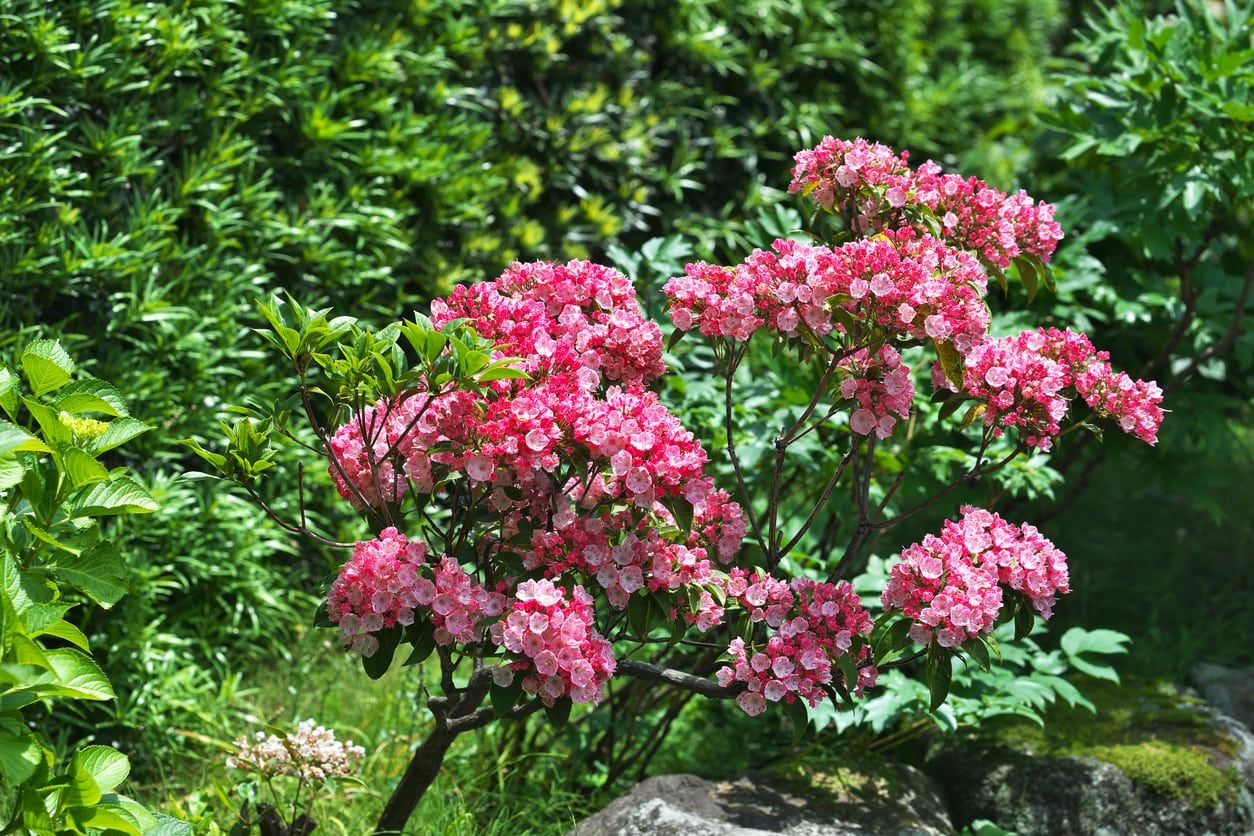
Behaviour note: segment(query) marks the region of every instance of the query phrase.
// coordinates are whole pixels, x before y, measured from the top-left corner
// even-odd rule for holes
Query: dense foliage
[[[1249,3],[1123,3],[1106,13],[1083,4],[840,0],[833,3],[608,0],[594,3],[439,0],[269,0],[265,3],[0,0],[0,342],[18,369],[24,344],[58,336],[88,373],[110,380],[157,430],[110,452],[110,466],[126,465],[163,508],[108,533],[132,571],[127,603],[81,624],[119,697],[55,713],[50,742],[63,756],[92,734],[131,753],[137,775],[175,787],[204,783],[186,753],[251,723],[317,709],[298,696],[249,692],[299,636],[333,558],[257,516],[248,499],[183,476],[195,463],[175,439],[213,437],[225,403],[277,398],[281,388],[247,329],[262,324],[253,299],[283,288],[382,323],[461,282],[494,276],[513,258],[605,257],[638,282],[645,311],[660,317],[662,282],[694,257],[725,264],[804,227],[805,217],[777,200],[793,153],[829,132],[890,140],[1008,188],[1022,184],[1055,200],[1068,233],[1053,262],[1058,294],[988,298],[1005,331],[1075,322],[1137,374],[1159,376],[1176,413],[1151,457],[1132,439],[1074,434],[1060,457],[1031,456],[954,495],[1033,520],[1067,552],[1092,546],[1104,559],[1080,566],[1063,624],[1102,624],[1135,634],[1135,669],[1182,677],[1197,658],[1249,664],[1249,645],[1226,640],[1225,624],[1248,633],[1251,572],[1226,554],[1250,538],[1249,331],[1244,325],[1249,283]],[[771,428],[816,380],[791,358],[754,349],[754,375],[738,374],[737,433],[751,494],[768,491]],[[720,392],[704,381],[711,358],[686,343],[677,347],[662,397],[695,433],[716,439]],[[691,707],[638,695],[565,735],[575,749],[630,739],[629,719],[644,715],[636,742],[647,745],[657,724],[705,724]],[[925,470],[896,490],[899,502],[913,502],[970,466],[969,453],[942,433]],[[332,502],[300,509],[261,489],[275,509],[305,515],[340,541],[361,537],[362,528]],[[784,564],[819,565],[836,550],[840,520],[820,513],[812,537]],[[891,538],[872,536],[866,551],[888,556],[940,523],[941,512],[922,512]],[[542,734],[534,729],[486,746],[489,758],[519,758]],[[814,433],[797,445],[813,455],[789,477],[815,480],[828,461]],[[955,676],[956,705],[978,706],[986,685]],[[1059,651],[1044,650],[1032,676],[1055,676]],[[926,692],[899,705],[898,716],[927,710]],[[722,485],[735,475],[717,453],[710,465]],[[651,758],[626,755],[622,769],[645,770]],[[998,708],[1027,705],[999,689]],[[799,382],[782,390],[768,383],[779,375]]]
[[[159,506],[123,468],[108,468],[102,458],[151,428],[129,415],[126,402],[112,386],[98,379],[75,375],[75,363],[57,341],[35,340],[23,346],[15,366],[0,364],[0,407],[7,419],[0,419],[0,485],[5,501],[0,507],[0,832],[72,834],[106,831],[121,833],[190,833],[188,826],[162,822],[137,802],[115,791],[130,773],[126,754],[104,745],[80,746],[61,757],[44,727],[49,706],[73,702],[110,700],[116,696],[108,678],[90,654],[90,642],[79,626],[85,618],[74,611],[83,606],[113,607],[127,591],[127,565],[102,523],[114,517],[151,513]]]

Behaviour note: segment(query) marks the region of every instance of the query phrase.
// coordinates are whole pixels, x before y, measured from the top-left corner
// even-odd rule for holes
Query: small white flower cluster
[[[225,761],[228,768],[252,772],[264,777],[285,775],[300,778],[306,781],[320,783],[333,777],[349,775],[356,771],[365,755],[365,750],[349,741],[341,743],[331,730],[307,720],[299,723],[295,731],[282,737],[256,732],[252,741],[242,736],[234,742],[239,751]]]

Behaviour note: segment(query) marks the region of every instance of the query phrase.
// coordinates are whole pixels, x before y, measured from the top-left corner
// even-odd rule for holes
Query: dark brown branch
[[[739,683],[725,687],[712,680],[678,670],[631,659],[619,660],[616,671],[623,675],[673,686],[697,693],[710,698],[732,698],[744,690],[743,684]]]
[[[810,529],[821,510],[826,504],[832,492],[847,468],[854,454],[854,447],[844,455],[823,489],[817,502],[811,510],[807,518],[796,533],[780,551],[781,555],[786,555],[796,546]]]
[[[885,530],[894,526],[922,511],[949,494],[978,479],[1002,469],[1027,448],[1021,442],[1004,458],[992,464],[982,467],[978,466],[974,467],[953,483],[917,505],[893,517],[874,524],[875,530]]]
[[[286,531],[303,536],[325,546],[336,548],[353,548],[354,544],[335,541],[318,534],[305,526],[286,521],[277,514],[251,485],[242,485],[252,499],[263,511],[268,517]]]

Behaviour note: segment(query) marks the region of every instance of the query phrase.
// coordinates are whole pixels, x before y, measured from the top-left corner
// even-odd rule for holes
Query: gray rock
[[[1254,728],[1254,668],[1235,669],[1209,663],[1200,663],[1191,668],[1191,677],[1198,690],[1204,698],[1223,714],[1229,716],[1250,728]]]
[[[596,814],[577,825],[570,836],[765,836],[782,833],[791,836],[869,836],[873,834],[898,834],[914,836],[937,836],[954,832],[943,803],[933,783],[921,772],[909,766],[892,765],[878,775],[842,769],[836,777],[821,776],[799,783],[763,773],[747,773],[731,781],[713,782],[688,774],[658,776],[644,780]]]
[[[1214,834],[1223,836],[1254,833],[1254,738],[1244,726],[1195,700],[1190,700],[1160,686],[1132,686],[1094,695],[1100,711],[1096,717],[1074,710],[1056,710],[1047,715],[1044,732],[1024,721],[995,724],[980,731],[939,742],[928,755],[927,770],[942,786],[958,825],[984,818],[1021,836],[1041,834],[1112,836],[1140,836]]]

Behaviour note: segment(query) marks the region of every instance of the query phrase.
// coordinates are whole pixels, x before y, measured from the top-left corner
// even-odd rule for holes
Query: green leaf
[[[686,535],[691,533],[694,515],[694,507],[684,496],[677,496],[665,501],[665,505],[672,513],[679,527]]]
[[[933,645],[929,650],[926,657],[925,670],[930,697],[929,710],[935,711],[944,703],[950,688],[952,677],[952,656],[947,652]]]
[[[938,419],[944,421],[956,412],[959,407],[967,400],[967,396],[960,393],[950,393],[939,413]]]
[[[429,621],[424,620],[413,624],[405,630],[405,640],[411,644],[414,649],[404,663],[405,667],[420,663],[428,659],[435,648],[434,629]]]
[[[497,717],[503,717],[515,706],[522,693],[521,684],[521,677],[516,675],[510,685],[505,686],[493,685],[489,693],[494,712]]]
[[[126,403],[118,391],[111,385],[98,379],[92,378],[72,382],[60,389],[53,401],[53,407],[74,414],[89,412],[97,412],[113,417],[120,417],[129,415]]]
[[[962,645],[963,650],[971,657],[982,670],[987,671],[991,670],[991,661],[988,649],[981,639],[977,637],[969,640]]]
[[[506,366],[489,368],[475,377],[480,383],[506,379],[529,380],[530,378],[526,372],[520,369]]]
[[[64,450],[60,453],[61,463],[61,470],[68,479],[71,488],[77,488],[103,481],[108,480],[108,471],[92,456],[84,451],[77,448],[72,447]]]
[[[94,660],[89,656],[75,649],[69,648],[59,648],[46,651],[46,655],[49,660],[61,686],[67,691],[66,695],[88,700],[104,700],[113,699],[116,695],[106,676]]]
[[[130,765],[128,757],[110,746],[94,745],[81,748],[74,756],[74,760],[82,766],[92,777],[102,793],[113,792],[130,774]]]
[[[73,443],[73,432],[61,421],[59,412],[31,398],[23,398],[22,402],[38,424],[45,441],[52,446],[68,445]]]
[[[112,481],[100,483],[87,487],[70,497],[66,504],[71,517],[75,518],[140,513],[148,513],[158,510],[159,505],[140,484],[127,476]]]
[[[1038,263],[1032,258],[1025,255],[1015,259],[1014,263],[1018,270],[1020,280],[1027,292],[1029,304],[1033,301],[1038,291],[1041,277],[1036,265]]]
[[[1081,654],[1090,653],[1110,655],[1123,654],[1129,652],[1125,645],[1131,640],[1128,636],[1117,631],[1102,629],[1092,630],[1076,627],[1067,631],[1063,636],[1060,643],[1070,665],[1081,672],[1090,676],[1116,683],[1120,681],[1118,674],[1112,666],[1087,659]]]
[[[75,367],[73,361],[57,340],[35,340],[26,346],[21,357],[21,363],[25,377],[33,393],[38,397],[69,383]]]
[[[7,728],[0,728],[0,774],[10,786],[23,783],[33,775],[43,760],[43,749],[36,738],[28,732]]]
[[[1015,620],[1015,641],[1021,640],[1030,635],[1035,625],[1035,615],[1031,607],[1024,603],[1020,603],[1015,613],[1014,622]]]
[[[51,452],[50,448],[40,440],[19,427],[6,421],[0,420],[0,456],[13,452],[40,452],[44,453]]]
[[[874,658],[877,665],[884,660],[889,654],[910,645],[909,632],[912,622],[908,619],[903,618],[891,624],[893,625],[882,633],[874,649]]]
[[[83,827],[115,833],[122,833],[134,836],[145,836],[145,832],[140,823],[127,808],[117,804],[113,804],[93,802],[89,807],[79,807],[71,809],[70,813],[78,824]]]
[[[103,433],[88,443],[88,451],[94,455],[98,455],[121,445],[150,430],[150,426],[141,421],[127,417],[123,417],[112,420]]]
[[[0,491],[4,491],[21,483],[24,473],[23,469],[15,454],[7,456],[0,456]]]
[[[852,692],[856,687],[858,679],[857,667],[850,655],[842,653],[837,659],[837,663],[840,671],[842,673],[846,690]]]
[[[795,699],[791,702],[784,702],[782,706],[793,727],[793,743],[799,742],[805,735],[808,730],[810,721],[808,712],[804,701],[800,699]]]
[[[562,698],[555,701],[552,706],[546,706],[545,711],[547,717],[550,723],[556,728],[563,728],[568,722],[572,707],[572,701],[568,698]]]
[[[101,800],[102,791],[92,775],[75,756],[70,762],[67,772],[64,777],[68,783],[61,796],[60,802],[64,807],[93,806]]]
[[[934,346],[943,371],[947,380],[960,390],[962,387],[962,358],[950,340],[932,340]]]
[[[77,557],[58,555],[50,562],[49,567],[54,577],[84,593],[95,602],[106,609],[110,608],[127,592],[129,585],[129,574],[123,557],[113,545],[107,542],[100,543]]]
[[[652,599],[644,596],[632,596],[628,602],[627,611],[628,623],[637,639],[647,637],[649,630],[649,617]]]
[[[11,420],[16,420],[19,403],[20,391],[20,384],[16,375],[6,366],[0,365],[0,405]]]
[[[372,656],[362,658],[363,669],[370,678],[376,680],[382,677],[389,669],[400,640],[401,631],[399,627],[391,627],[374,634],[379,641],[379,647]]]
[[[31,634],[35,637],[44,636],[50,636],[67,641],[86,652],[90,652],[90,646],[87,638],[78,627],[66,621],[62,620]],[[0,624],[4,623],[0,618]]]
[[[145,830],[145,836],[193,836],[193,829],[191,824],[173,818],[160,812],[154,812],[157,823],[156,826]]]

